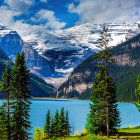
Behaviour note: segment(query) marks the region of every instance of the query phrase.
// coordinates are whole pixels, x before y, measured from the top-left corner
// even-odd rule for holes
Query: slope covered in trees
[[[45,81],[34,74],[31,74],[30,82],[31,84],[31,91],[32,91],[31,93],[33,97],[55,97],[55,93],[53,92],[54,88],[53,86],[46,83]],[[3,51],[0,49],[0,81],[2,78],[2,73],[4,70],[6,66],[7,61],[11,62],[11,66],[13,65],[12,63]]]
[[[110,67],[109,65],[109,72],[117,86],[117,100],[120,101],[132,101],[136,99],[135,93],[136,81],[137,76],[140,72],[140,35],[137,35],[137,36],[115,47],[112,51],[114,51],[113,56],[113,57],[116,61],[117,62]],[[62,84],[58,90],[58,96],[61,97],[77,97],[86,99],[90,97],[90,95],[92,84],[99,70],[96,66],[96,65],[100,63],[92,56],[90,56],[77,67],[74,70],[66,82]]]

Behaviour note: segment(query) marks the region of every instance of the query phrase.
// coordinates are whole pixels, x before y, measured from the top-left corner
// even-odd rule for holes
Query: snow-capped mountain
[[[137,34],[140,32],[140,23],[138,22],[132,25],[132,24],[125,23],[117,24],[108,23],[110,24],[92,24],[90,23],[84,24],[70,28],[56,31],[48,31],[33,33],[26,37],[24,37],[24,39],[27,43],[28,42],[33,45],[34,49],[36,49],[39,53],[40,54],[45,54],[43,53],[49,50],[63,51],[72,50],[83,50],[83,47],[87,47],[95,50],[96,48],[97,41],[104,25],[107,25],[109,29],[109,31],[113,39],[112,44],[112,45],[116,45],[121,42],[126,40],[127,38]]]
[[[113,40],[113,41],[109,44],[114,46],[118,44],[127,40],[127,39],[132,37],[140,33],[140,22],[138,21],[137,23],[133,24],[124,23],[116,24],[111,23],[105,24],[92,24],[90,23],[84,24],[70,28],[56,31],[46,31],[33,33],[28,36],[23,38],[25,42],[27,42],[42,56],[53,63],[55,67],[55,71],[54,75],[49,78],[47,78],[47,82],[48,82],[52,81],[54,85],[55,84],[62,82],[63,82],[73,69],[85,59],[92,54],[97,51],[97,50],[96,46],[98,42],[97,41],[104,25],[108,26],[109,30],[109,34],[110,33]]]
[[[18,52],[24,51],[26,55],[26,60],[28,68],[30,68],[32,72],[38,75],[46,80],[46,81],[58,86],[65,81],[74,68],[80,64],[84,60],[89,56],[98,51],[96,47],[97,41],[104,25],[107,25],[110,33],[113,40],[110,45],[116,45],[140,33],[140,21],[134,24],[123,23],[117,24],[110,23],[106,24],[93,24],[89,23],[85,24],[66,29],[54,31],[46,31],[46,30],[38,32],[33,33],[25,37],[21,38],[17,32],[13,30],[6,26],[0,26],[0,48],[4,50],[4,52],[8,55],[11,60],[13,60]]]
[[[54,66],[48,61],[43,57],[38,54],[35,49],[33,49],[31,45],[23,41],[22,39],[17,32],[13,30],[6,26],[1,25],[0,28],[0,49],[2,49],[9,58],[13,61],[14,61],[15,57],[18,52],[24,51],[26,56],[26,62],[27,66],[31,71],[32,72],[39,75],[40,76],[50,76],[53,72],[54,74]]]

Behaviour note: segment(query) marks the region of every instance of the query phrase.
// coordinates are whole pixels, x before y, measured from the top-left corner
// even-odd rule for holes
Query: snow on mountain
[[[26,58],[26,64],[27,66],[30,70],[32,72],[35,74],[38,74],[38,76],[48,76],[52,75],[53,72],[54,74],[54,66],[48,61],[43,57],[38,54],[35,49],[33,49],[31,45],[23,41],[19,34],[15,31],[6,26],[2,25],[0,25],[0,49],[2,49],[9,58],[14,62],[16,56],[18,52],[21,53],[21,51],[25,52]]]
[[[104,25],[107,25],[109,29],[109,31],[113,39],[112,44],[112,45],[116,45],[121,42],[126,40],[127,37],[132,35],[132,33],[138,34],[140,31],[140,26],[139,28],[140,23],[138,22],[132,25],[132,24],[125,23],[117,24],[108,23],[110,24],[92,24],[90,23],[84,24],[70,28],[56,31],[48,31],[33,33],[26,37],[24,37],[24,40],[29,43],[33,45],[34,49],[35,49],[41,54],[48,50],[52,50],[52,49],[57,51],[64,50],[62,51],[71,50],[80,50],[84,48],[85,46],[92,49],[97,49],[96,47],[97,41]]]
[[[57,85],[61,83],[59,82],[64,82],[73,69],[85,59],[92,54],[98,50],[96,46],[98,42],[99,41],[97,41],[104,25],[107,25],[109,29],[109,33],[110,33],[113,40],[113,41],[109,44],[114,46],[140,33],[140,21],[139,21],[134,24],[124,23],[116,24],[118,23],[96,24],[88,23],[73,27],[72,28],[64,29],[56,31],[50,31],[36,32],[29,35],[23,38],[24,40],[25,41],[32,45],[35,50],[42,56],[48,60],[51,60],[55,67],[55,73],[51,77],[47,78],[47,82],[51,82]]]
[[[109,29],[109,32],[114,40],[109,44],[114,46],[140,33],[140,20],[134,24],[123,23],[117,24],[118,23],[96,24],[88,23],[77,26],[71,28],[54,31],[47,31],[47,30],[31,33],[31,34],[21,39],[17,32],[13,30],[6,26],[2,25],[0,27],[0,41],[1,47],[7,54],[11,59],[14,59],[16,53],[22,51],[22,50],[26,51],[27,57],[27,61],[30,68],[34,63],[33,72],[38,70],[40,77],[40,72],[37,67],[41,68],[41,77],[52,83],[56,86],[58,86],[65,81],[74,68],[78,65],[85,59],[89,56],[99,50],[96,47],[100,33],[104,25],[107,25]],[[47,74],[50,77],[46,77]],[[35,54],[37,55],[32,55],[32,53]],[[25,41],[23,43],[22,39]],[[48,68],[51,67],[51,69]]]
[[[13,30],[6,26],[2,25],[0,25],[0,38],[4,37],[6,34],[12,33]]]

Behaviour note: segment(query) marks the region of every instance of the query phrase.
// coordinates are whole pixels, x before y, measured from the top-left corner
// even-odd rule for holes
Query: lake
[[[54,114],[57,108],[59,112],[63,106],[65,110],[68,110],[69,114],[70,124],[71,122],[71,127],[74,127],[75,132],[80,131],[85,127],[86,119],[87,115],[89,112],[89,105],[90,101],[86,100],[79,100],[61,99],[56,100],[54,99],[32,99],[31,102],[32,102],[31,109],[31,113],[30,111],[31,116],[30,120],[33,128],[32,128],[31,132],[34,133],[34,128],[36,127],[43,128],[45,122],[45,118],[48,110],[49,108],[51,112],[51,115],[55,115]],[[118,108],[120,112],[120,116],[122,121],[121,124],[121,128],[128,127],[129,125],[136,126],[140,125],[140,112],[138,112],[136,107],[133,104],[129,103],[118,103]],[[2,102],[2,100],[0,100],[0,105]]]

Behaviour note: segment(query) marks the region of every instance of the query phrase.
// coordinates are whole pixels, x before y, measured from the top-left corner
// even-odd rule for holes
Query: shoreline
[[[54,99],[58,100],[65,99],[70,100],[68,99],[73,100],[71,99],[76,100],[91,100],[89,99],[85,99],[71,98],[62,98],[48,97],[33,97],[30,99],[52,99],[56,100]],[[119,103],[129,103],[136,104],[134,102],[126,101],[116,101]]]

